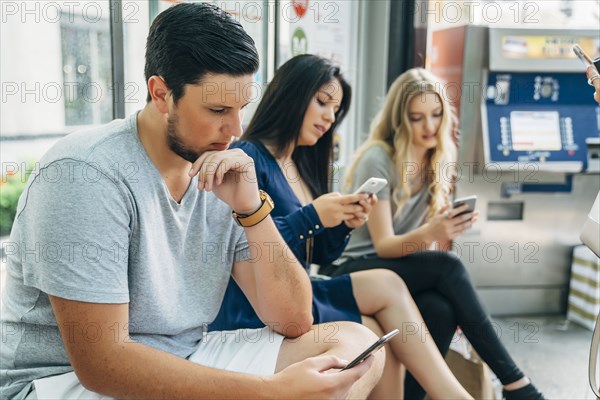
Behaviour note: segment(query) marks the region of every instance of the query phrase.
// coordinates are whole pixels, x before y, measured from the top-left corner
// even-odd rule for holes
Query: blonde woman
[[[334,276],[374,268],[385,268],[395,271],[405,282],[413,296],[427,290],[436,290],[451,303],[459,325],[474,347],[502,382],[506,399],[543,399],[541,394],[515,364],[498,338],[487,315],[476,294],[467,272],[460,260],[447,252],[429,250],[433,247],[444,248],[456,237],[471,227],[477,216],[476,212],[460,215],[466,209],[466,205],[456,209],[450,208],[450,196],[455,175],[453,168],[457,152],[453,137],[455,119],[452,108],[443,95],[443,83],[425,69],[412,69],[399,76],[389,90],[383,109],[375,119],[369,138],[358,151],[347,173],[346,189],[352,191],[369,177],[386,178],[390,184],[378,194],[379,202],[373,206],[367,225],[356,230],[344,252],[339,266],[329,268],[329,273]]]

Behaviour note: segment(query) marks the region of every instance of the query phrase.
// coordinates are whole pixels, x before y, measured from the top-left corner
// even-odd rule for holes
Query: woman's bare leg
[[[369,399],[404,399],[404,368],[401,362],[396,357],[386,344],[386,354],[384,368],[382,376],[379,382],[369,395]],[[377,336],[381,337],[384,333],[379,324],[371,317],[363,316],[362,323],[374,332]],[[369,345],[365,344],[365,348]]]
[[[425,324],[406,286],[400,277],[392,271],[379,269],[350,273],[352,281],[353,291],[361,314],[373,316],[386,333],[397,328],[402,332],[389,342],[391,352],[401,361],[433,399],[467,399],[472,398],[460,384],[451,372],[432,340],[425,340]]]

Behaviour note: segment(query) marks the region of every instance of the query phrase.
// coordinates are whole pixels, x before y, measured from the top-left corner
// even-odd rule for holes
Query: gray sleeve
[[[249,260],[251,257],[250,249],[247,238],[243,229],[240,228],[241,232],[240,233],[239,238],[235,246],[234,262],[239,262]]]
[[[17,217],[19,228],[19,238],[22,254],[24,283],[48,294],[72,300],[100,303],[125,303],[129,301],[128,280],[128,266],[130,225],[132,214],[127,195],[114,177],[85,162],[70,160],[58,160],[41,169],[24,194]]]
[[[388,185],[379,191],[377,194],[378,200],[389,200],[391,196],[392,186],[394,177],[391,172],[392,162],[384,149],[379,146],[373,146],[366,151],[358,162],[354,171],[351,192],[355,191],[357,189],[367,180],[372,177],[383,178],[388,181]]]

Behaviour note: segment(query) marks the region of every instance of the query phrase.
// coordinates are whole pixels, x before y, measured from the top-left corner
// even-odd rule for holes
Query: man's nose
[[[243,132],[242,128],[243,112],[233,113],[232,114],[231,118],[227,119],[227,120],[222,129],[223,132],[231,136],[240,137]]]

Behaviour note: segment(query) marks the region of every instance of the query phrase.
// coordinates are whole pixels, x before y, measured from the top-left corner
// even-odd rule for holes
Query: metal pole
[[[122,13],[122,0],[110,0],[110,20],[111,50],[112,79],[113,87],[113,119],[125,118],[124,88],[125,84],[124,71],[124,39]]]

